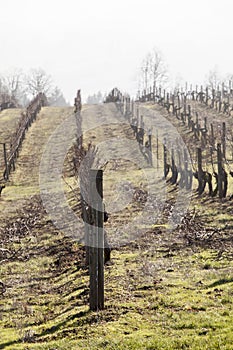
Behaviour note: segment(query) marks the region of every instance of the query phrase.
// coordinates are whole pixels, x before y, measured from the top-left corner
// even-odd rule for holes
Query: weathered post
[[[8,166],[7,157],[6,145],[7,144],[3,143],[3,151],[4,157],[5,171],[5,175],[4,173],[5,180],[8,180],[9,178],[9,170]]]
[[[226,124],[224,121],[222,124],[222,135],[221,140],[222,138],[221,142],[222,140],[222,156],[225,160],[226,156]]]
[[[176,111],[175,104],[175,96],[176,95],[172,94],[172,112],[174,116]]]
[[[143,115],[141,115],[140,120],[140,127],[144,129],[144,120]]]
[[[190,188],[189,178],[188,165],[188,158],[186,149],[184,149],[184,172],[185,182],[185,186],[187,190]]]
[[[225,85],[223,81],[222,86],[222,98],[226,97],[225,96]]]
[[[214,137],[214,133],[213,124],[212,123],[210,124],[211,130],[211,146],[214,147],[215,142]]]
[[[167,173],[167,151],[166,142],[166,138],[164,138],[163,148],[164,152],[164,179],[166,179]]]
[[[208,91],[208,87],[206,87],[206,97],[205,102],[208,107],[208,98],[209,100]]]
[[[221,145],[219,142],[217,145],[217,155],[218,171],[218,184],[219,198],[222,199],[223,197],[223,185],[222,187],[223,181],[223,175],[222,162],[222,158]]]
[[[186,110],[186,103],[185,103],[183,108],[184,112],[182,113],[181,114],[181,119],[183,123],[184,124],[185,124],[187,111]]]
[[[75,104],[75,109],[74,113],[75,113],[76,124],[78,132],[78,135],[80,135],[77,139],[77,145],[79,150],[81,150],[83,148],[83,144],[82,127],[82,120],[81,111],[82,107],[81,94],[81,90],[79,89],[77,90],[77,94],[76,96],[74,106]]]
[[[179,112],[178,113],[180,116],[180,104],[181,106],[180,99],[180,95],[178,95],[177,98],[178,98],[177,107]]]
[[[233,134],[231,140],[232,144],[231,151],[231,156],[233,162]]]
[[[214,108],[215,96],[215,89],[212,89],[212,95],[211,104],[211,108]]]
[[[92,225],[90,231],[90,235],[89,240],[90,244],[89,257],[90,288],[90,310],[95,311],[104,309],[104,236],[103,223],[104,219],[103,200],[103,170],[90,170],[90,187],[91,209]]]
[[[198,114],[196,111],[196,120],[195,131],[195,135],[198,140],[200,136],[200,126],[199,121]]]
[[[207,117],[204,117],[204,128],[207,132]]]
[[[188,105],[188,118],[191,118],[191,105]]]
[[[203,91],[203,87],[201,84],[200,98],[200,102],[203,103],[204,98]]]
[[[137,115],[136,128],[136,135],[138,130],[140,123],[139,125],[140,121],[139,118],[140,118],[139,114],[140,114],[139,106],[137,110]]]
[[[176,183],[177,177],[178,173],[177,175],[177,169],[175,163],[174,153],[174,149],[172,147],[171,152],[171,166],[172,174],[171,183],[174,184]]]
[[[149,163],[152,167],[152,132],[150,128],[148,131],[148,152],[149,150],[148,155],[149,159]]]
[[[161,87],[159,87],[159,99],[161,99],[162,94]]]
[[[203,183],[203,178],[202,161],[202,152],[201,148],[197,148],[197,154],[198,176],[198,194],[201,195],[203,191],[202,185]]]

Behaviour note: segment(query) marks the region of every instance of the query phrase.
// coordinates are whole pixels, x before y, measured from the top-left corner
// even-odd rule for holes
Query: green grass
[[[106,305],[105,310],[97,313],[89,312],[87,304],[76,306],[81,292],[86,289],[87,277],[82,276],[74,268],[68,273],[52,279],[53,286],[58,288],[70,282],[69,288],[59,297],[53,293],[30,297],[30,302],[34,310],[25,309],[18,299],[18,305],[14,305],[14,310],[2,335],[1,344],[14,342],[5,349],[102,349],[179,349],[183,348],[198,349],[231,349],[233,324],[232,297],[233,278],[218,278],[229,272],[229,262],[215,263],[216,255],[214,251],[203,251],[193,254],[181,253],[169,258],[163,258],[159,252],[160,260],[166,260],[163,266],[158,269],[156,278],[158,282],[153,284],[148,275],[142,276],[142,263],[152,264],[158,262],[158,256],[148,262],[143,255],[141,250],[133,249],[132,253],[125,249],[121,252],[116,250],[113,254],[114,265],[106,268]],[[213,266],[206,270],[202,266],[212,258]],[[45,315],[53,311],[55,317],[47,321]],[[46,266],[48,261],[42,259],[40,266]],[[12,309],[12,305],[8,304],[4,309],[7,315],[7,308]],[[173,266],[174,272],[167,272],[169,267]],[[32,342],[26,342],[27,337]]]
[[[31,208],[33,215],[37,215],[37,206],[41,216],[38,222],[31,225],[26,235],[15,234],[14,240],[4,232],[1,236],[2,245],[13,252],[19,252],[11,262],[1,262],[0,279],[6,284],[6,292],[0,296],[0,349],[13,350],[48,350],[105,349],[109,350],[142,349],[178,349],[219,349],[232,350],[233,338],[233,263],[232,246],[224,245],[222,240],[216,241],[220,246],[213,245],[202,246],[198,244],[189,245],[184,236],[185,232],[166,230],[167,224],[165,219],[149,227],[147,232],[133,242],[112,252],[111,264],[105,266],[105,310],[97,312],[90,312],[88,300],[89,290],[89,279],[88,272],[84,265],[83,247],[56,229],[39,205],[37,194],[37,170],[42,148],[40,142],[33,143],[33,134],[41,132],[41,143],[45,143],[51,128],[51,116],[62,119],[69,111],[47,108],[42,110],[40,119],[31,130],[31,138],[25,140],[18,166],[0,202],[2,224],[7,218],[13,223]],[[146,182],[138,165],[123,161],[119,165],[111,160],[105,170],[105,199],[109,206],[114,199],[117,183],[123,181],[133,181],[133,188],[147,189],[151,185],[152,177]],[[194,196],[191,207],[200,210],[200,218],[204,218],[207,225],[223,227],[231,222],[231,210],[227,211],[228,203],[213,202],[205,197],[201,201]],[[142,203],[131,203],[127,204],[127,210],[111,215],[106,227],[110,232],[124,224],[143,209]],[[69,203],[73,208],[77,203],[77,194],[70,189],[76,185],[69,171],[68,156],[64,167],[67,172],[65,189]],[[24,172],[24,162],[32,146],[38,154],[35,160],[35,167],[30,174]],[[98,129],[87,135],[104,140],[106,130]],[[168,199],[177,194],[168,190]],[[114,127],[111,135],[116,136],[119,131]],[[230,229],[222,232],[224,237],[231,233]],[[162,191],[161,182],[157,182],[157,190]],[[129,169],[125,176],[123,168]],[[32,210],[32,202],[37,204]],[[42,135],[47,135],[43,140]]]

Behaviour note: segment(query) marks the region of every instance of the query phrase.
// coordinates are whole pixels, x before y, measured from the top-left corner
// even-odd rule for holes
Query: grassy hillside
[[[173,231],[167,229],[167,221],[178,192],[161,180],[162,164],[156,169],[147,168],[144,158],[137,153],[130,160],[124,143],[125,139],[133,140],[132,129],[122,121],[121,129],[115,119],[116,109],[112,104],[101,106],[84,106],[83,113],[85,145],[91,141],[97,147],[100,160],[108,156],[108,162],[104,166],[104,199],[110,215],[106,227],[111,243],[116,242],[118,237],[127,236],[128,231],[137,231],[141,227],[134,226],[133,218],[143,215],[147,190],[153,185],[159,200],[166,192],[166,199],[160,218],[147,226],[138,237],[129,244],[113,249],[111,263],[105,266],[105,310],[97,313],[90,312],[88,304],[89,282],[88,272],[85,266],[85,255],[83,246],[57,229],[53,224],[44,209],[39,194],[38,172],[41,156],[50,135],[72,112],[72,108],[43,108],[36,121],[29,130],[16,165],[16,170],[11,176],[10,181],[0,200],[0,217],[1,229],[0,262],[1,266],[0,281],[0,349],[65,349],[192,349],[232,349],[233,337],[233,256],[231,227],[224,228],[232,214],[232,209],[227,202],[220,204],[203,197],[206,207],[202,209],[194,192],[189,214],[181,226]],[[64,190],[69,204],[78,215],[78,188],[73,175],[72,151],[69,152],[64,165]],[[140,157],[138,163],[132,160]],[[120,157],[114,159],[116,152]],[[216,224],[221,229],[216,231]]]

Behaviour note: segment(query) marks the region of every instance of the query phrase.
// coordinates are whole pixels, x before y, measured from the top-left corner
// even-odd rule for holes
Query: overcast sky
[[[48,73],[52,75],[54,81],[61,89],[68,100],[73,103],[77,88],[81,88],[84,97],[100,90],[105,92],[116,86],[124,91],[137,92],[137,75],[142,59],[155,46],[161,50],[168,65],[173,78],[180,77],[189,82],[203,81],[207,73],[216,66],[222,74],[233,73],[233,25],[232,21],[233,9],[233,0],[175,0],[136,0],[132,1],[126,0],[109,1],[105,0],[42,0],[38,1],[28,0],[9,0],[1,2],[0,31],[0,73],[17,66],[25,70],[41,67]]]

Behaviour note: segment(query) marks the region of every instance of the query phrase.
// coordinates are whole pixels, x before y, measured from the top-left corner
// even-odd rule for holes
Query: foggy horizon
[[[59,87],[68,101],[72,104],[77,90],[81,89],[84,101],[90,95],[98,92],[107,93],[114,87],[133,94],[137,94],[138,86],[137,79],[142,60],[154,47],[161,51],[167,64],[172,81],[188,82],[189,84],[204,83],[208,72],[216,68],[222,76],[232,72],[233,49],[231,47],[231,10],[233,6],[230,0],[204,2],[199,0],[192,2],[181,0],[175,2],[147,0],[143,2],[118,1],[116,5],[110,4],[106,0],[81,2],[72,0],[46,2],[42,0],[38,6],[28,0],[16,1],[12,0],[2,4],[1,10],[2,14],[0,31],[1,55],[0,74],[12,68],[21,68],[25,71],[39,67],[45,70],[47,74],[51,75],[55,85]]]

